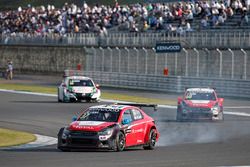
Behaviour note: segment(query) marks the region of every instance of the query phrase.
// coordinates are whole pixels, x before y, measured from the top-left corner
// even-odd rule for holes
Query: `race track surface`
[[[91,151],[62,152],[56,149],[56,145],[30,149],[10,150],[0,150],[0,167],[13,167],[17,166],[30,167],[56,167],[54,166],[67,167],[71,166],[78,167],[108,167],[127,166],[140,167],[191,166],[231,166],[250,165],[250,118],[247,114],[250,114],[250,103],[246,100],[236,100],[230,99],[225,104],[225,111],[239,113],[246,113],[245,116],[233,115],[225,115],[225,122],[184,122],[180,123],[175,121],[175,116],[176,109],[159,108],[158,112],[154,112],[147,109],[146,112],[150,115],[155,118],[159,130],[161,134],[160,139],[155,150],[149,151],[138,148],[129,149],[123,152]],[[8,128],[27,131],[33,133],[55,137],[60,127],[66,126],[71,120],[72,116],[88,106],[95,105],[94,103],[57,103],[56,97],[49,97],[0,92],[0,127]]]

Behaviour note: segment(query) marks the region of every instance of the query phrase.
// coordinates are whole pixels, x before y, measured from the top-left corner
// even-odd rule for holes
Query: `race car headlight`
[[[68,135],[69,135],[69,131],[66,129],[65,128],[62,134],[62,139],[67,139]]]
[[[92,92],[93,94],[97,92],[97,89],[95,88],[94,87]]]
[[[111,135],[113,133],[113,129],[111,128],[107,128],[109,129],[106,129],[102,131],[98,132],[98,134],[104,136]]]
[[[183,113],[187,113],[190,109],[190,108],[184,101],[182,104],[182,111]]]
[[[214,114],[217,114],[219,110],[219,106],[217,102],[211,109]]]
[[[112,136],[113,130],[114,129],[109,128],[107,129],[106,129],[98,133],[99,135],[99,140],[103,141],[106,140]]]

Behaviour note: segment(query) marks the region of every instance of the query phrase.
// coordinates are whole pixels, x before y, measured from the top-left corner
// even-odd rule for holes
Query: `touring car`
[[[224,99],[222,98],[218,98],[217,94],[214,88],[187,88],[185,92],[183,97],[178,97],[177,115],[176,117],[177,121],[190,120],[198,119],[217,120],[222,120],[224,119],[223,112],[223,103]]]
[[[82,71],[66,70],[65,69],[64,76],[62,82],[58,88],[58,102],[71,102],[85,100],[88,102],[98,102],[100,99],[101,93],[99,85],[94,83],[92,79],[84,76]]]
[[[117,151],[123,151],[125,148],[137,146],[143,146],[144,149],[154,149],[156,142],[158,141],[159,135],[154,119],[147,115],[140,107],[154,107],[157,105],[133,104],[111,104],[107,105],[103,105],[93,106],[89,108],[84,111],[77,117],[73,118],[73,122],[69,126],[61,128],[58,134],[58,143],[57,148],[63,151],[68,151],[72,149],[88,149],[92,148],[97,149],[105,149]]]

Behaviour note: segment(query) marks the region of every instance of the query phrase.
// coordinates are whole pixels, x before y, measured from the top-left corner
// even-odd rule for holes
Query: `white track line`
[[[57,143],[57,138],[47,136],[36,134],[35,133],[36,139],[37,137],[36,141],[21,145],[8,147],[2,148],[1,149],[1,150],[5,149],[4,150],[22,149],[25,149],[34,148],[46,146],[51,145],[53,145]]]

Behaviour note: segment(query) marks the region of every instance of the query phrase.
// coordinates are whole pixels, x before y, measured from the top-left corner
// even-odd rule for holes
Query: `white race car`
[[[98,102],[100,99],[101,93],[99,85],[94,83],[92,79],[88,77],[83,76],[83,72],[81,71],[67,70],[65,70],[64,78],[62,82],[58,88],[58,102],[74,102],[78,101],[79,102],[82,100],[86,100],[86,102]]]

